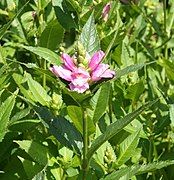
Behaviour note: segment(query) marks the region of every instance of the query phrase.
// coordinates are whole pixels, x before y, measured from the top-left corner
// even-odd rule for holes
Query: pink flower
[[[70,89],[74,91],[77,91],[78,93],[82,93],[88,89],[89,89],[89,86],[88,81],[90,77],[90,75],[87,71],[80,67],[78,68],[72,72],[71,78],[72,78],[70,85]]]
[[[73,70],[77,68],[73,61],[73,60],[68,54],[64,53],[62,53],[62,56],[61,56],[64,64],[69,70]]]
[[[107,21],[108,17],[108,13],[110,10],[111,6],[112,5],[108,2],[105,6],[102,11],[102,17],[104,21]]]
[[[100,50],[101,51],[96,52],[91,59],[91,60],[88,65],[88,68],[92,71],[97,67],[102,60],[105,54],[104,52]]]
[[[76,86],[77,85],[78,86],[82,86],[89,80],[90,76],[90,75],[87,71],[80,67],[78,68],[72,72],[71,77],[71,82]]]
[[[112,78],[115,76],[115,72],[109,69],[109,65],[105,64],[100,64],[103,59],[105,55],[105,53],[104,52],[100,50],[94,54],[92,58],[90,56],[86,51],[86,57],[81,56],[77,57],[80,59],[77,60],[81,60],[77,66],[76,66],[74,62],[76,57],[72,58],[67,54],[65,53],[62,54],[62,58],[63,64],[62,66],[53,66],[50,70],[59,77],[65,80],[70,82],[69,84],[70,90],[75,91],[79,93],[82,93],[89,89],[89,84],[88,82],[92,83],[99,80],[103,78]]]
[[[54,67],[50,68],[51,71],[59,77],[62,77],[60,78],[64,79],[68,81],[71,81],[71,74],[72,72],[65,66],[52,66]]]
[[[79,92],[77,93],[82,93],[89,89],[89,84],[88,83],[84,83],[83,86],[73,85],[75,84],[71,83],[69,85],[71,90],[74,91]]]
[[[99,64],[95,70],[91,73],[91,80],[92,82],[97,81],[103,78],[113,78],[115,76],[115,72],[109,69],[109,65],[105,64]]]

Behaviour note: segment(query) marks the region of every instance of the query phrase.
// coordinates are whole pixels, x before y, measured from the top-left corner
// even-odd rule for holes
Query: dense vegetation
[[[170,0],[116,0],[112,1],[90,0],[0,0],[0,7],[0,180],[14,180],[18,179],[25,180],[35,179],[60,180],[69,179],[113,180],[117,179],[126,180],[130,179],[135,180],[154,179],[159,180],[172,180],[174,176],[174,52],[174,1]],[[82,93],[70,90],[67,80],[60,78],[50,71],[50,67],[62,65],[62,53],[67,53],[83,65],[86,51],[91,57],[101,49],[105,55],[102,63],[108,64],[111,70],[115,70],[115,78],[103,78],[90,84],[86,91]],[[103,15],[103,8],[110,2],[110,7],[107,12],[108,16]]]

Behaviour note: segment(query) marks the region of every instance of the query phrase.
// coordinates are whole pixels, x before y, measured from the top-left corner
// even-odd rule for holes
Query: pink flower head
[[[115,76],[115,72],[109,69],[109,65],[105,64],[99,64],[95,70],[91,73],[91,80],[92,82],[97,81],[103,78],[113,78]]]
[[[91,59],[88,65],[88,68],[92,71],[97,67],[102,60],[105,55],[105,53],[104,52],[100,50],[101,51],[96,52]]]
[[[64,64],[69,70],[73,70],[77,68],[73,61],[73,60],[68,54],[64,53],[62,53],[62,56],[61,56]]]
[[[87,82],[90,77],[90,75],[87,71],[80,67],[78,68],[72,72],[71,79],[71,81],[74,85],[83,86],[83,84]]]
[[[68,70],[66,66],[52,66],[54,67],[50,68],[51,71],[59,77],[62,77],[60,78],[64,79],[68,81],[71,81],[71,73],[72,73],[69,69]]]
[[[79,92],[77,93],[82,93],[86,91],[88,88],[89,90],[89,84],[87,82],[82,85],[84,86],[73,85],[75,84],[71,83],[69,85],[71,90],[74,91]]]
[[[104,21],[107,21],[108,17],[108,12],[110,11],[111,5],[109,1],[105,6],[102,11],[102,17]]]
[[[78,68],[72,72],[71,78],[73,79],[71,79],[70,88],[71,90],[76,91],[80,93],[82,93],[88,89],[89,89],[89,86],[88,81],[90,77],[90,75],[87,71],[80,67]]]
[[[86,57],[80,57],[82,58],[82,62],[81,62],[76,66],[74,62],[76,57],[72,58],[67,54],[63,52],[62,57],[63,65],[61,66],[53,66],[50,70],[59,77],[67,81],[69,81],[69,84],[70,90],[75,91],[79,93],[82,93],[89,89],[89,84],[88,82],[92,83],[99,80],[103,78],[112,78],[115,76],[115,72],[110,70],[108,64],[100,64],[103,59],[105,55],[105,53],[104,52],[100,50],[94,54],[92,58],[90,56],[86,51]]]

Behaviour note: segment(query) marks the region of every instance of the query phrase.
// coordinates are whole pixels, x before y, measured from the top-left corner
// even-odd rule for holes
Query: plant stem
[[[43,18],[43,13],[40,11],[42,11],[42,7],[41,0],[38,0],[38,4],[39,14],[39,26],[40,24],[39,31],[40,36],[42,32]]]
[[[83,180],[86,180],[87,176],[87,174],[89,166],[89,160],[87,159],[88,145],[88,135],[87,128],[88,128],[87,124],[88,126],[87,121],[87,114],[85,110],[86,109],[82,109],[83,111],[83,155],[82,164],[82,168]]]
[[[42,9],[42,7],[41,0],[38,0],[38,4],[39,14],[39,38],[41,36],[42,32],[42,28],[44,20]],[[43,87],[46,88],[46,74],[43,74]],[[43,67],[43,69],[44,69],[48,68],[46,66],[46,60],[40,59],[44,62],[42,63],[41,61],[41,63]]]
[[[164,34],[167,34],[167,18],[166,5],[166,0],[163,0],[163,5],[164,19]],[[167,61],[168,57],[168,52],[167,43],[165,46],[165,58]]]

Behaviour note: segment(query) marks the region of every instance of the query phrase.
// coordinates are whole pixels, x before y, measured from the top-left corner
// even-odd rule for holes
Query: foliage
[[[9,0],[1,0],[0,5],[0,117],[0,179],[4,180],[29,179],[46,179],[50,180],[69,179],[86,179],[101,179],[105,180],[116,179],[164,179],[169,180],[173,178],[174,174],[172,170],[174,166],[174,49],[174,38],[173,34],[174,28],[174,1],[144,0],[110,0],[111,6],[106,22],[102,17],[102,10],[108,1],[92,0],[85,1],[73,0],[25,0],[21,1]],[[104,63],[109,64],[111,69],[115,71],[116,75],[112,80],[104,79],[92,85],[89,90],[81,94],[70,91],[66,83],[61,79],[55,76],[49,69],[52,65],[62,65],[61,53],[65,52],[73,56],[79,49],[79,42],[92,57],[96,51],[101,50],[105,52]]]

